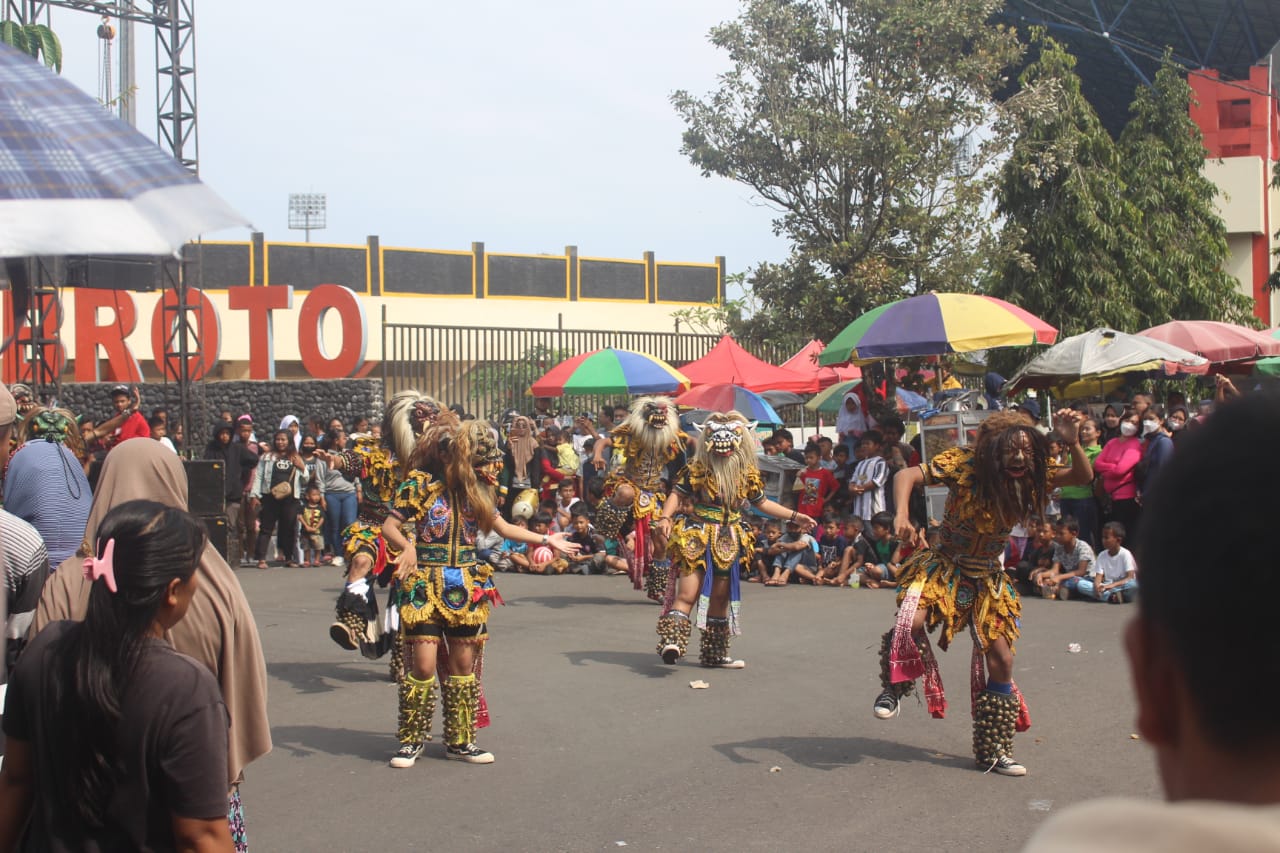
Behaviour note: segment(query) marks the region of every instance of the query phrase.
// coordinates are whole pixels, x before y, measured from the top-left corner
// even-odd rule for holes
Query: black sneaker
[[[980,764],[979,767],[983,768],[986,772],[993,772],[1001,775],[1015,777],[1027,776],[1027,771],[1025,767],[1008,756],[1001,755],[993,764],[987,765]]]
[[[391,758],[389,763],[392,768],[408,768],[413,767],[418,757],[422,754],[425,745],[421,742],[415,743],[403,743],[395,755]]]
[[[873,713],[879,719],[885,720],[894,718],[900,713],[900,705],[898,697],[889,691],[884,691],[877,698],[873,707]]]
[[[489,764],[494,762],[494,755],[480,748],[473,743],[457,745],[446,745],[446,758],[463,761],[474,764]]]
[[[663,647],[661,654],[662,660],[669,665],[674,665],[679,659],[681,655],[678,647],[673,644],[668,644]]]

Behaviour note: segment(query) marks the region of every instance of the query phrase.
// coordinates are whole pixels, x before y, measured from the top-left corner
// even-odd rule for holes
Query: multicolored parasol
[[[894,358],[978,351],[997,347],[1053,343],[1057,337],[1056,329],[1023,309],[993,297],[974,294],[928,293],[884,305],[861,316],[843,330],[820,354],[819,363],[823,365],[839,364],[846,361],[863,362]]]
[[[690,380],[669,364],[648,354],[615,348],[608,348],[580,354],[558,364],[533,384],[529,392],[534,396],[554,397],[569,394],[622,394],[675,393],[689,388]]]
[[[738,385],[727,383],[714,385],[705,385],[693,388],[676,397],[675,401],[679,406],[715,412],[725,412],[736,410],[756,422],[762,424],[780,425],[784,423],[770,403],[758,394]]]

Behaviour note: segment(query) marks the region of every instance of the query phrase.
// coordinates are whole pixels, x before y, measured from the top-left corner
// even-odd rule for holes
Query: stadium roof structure
[[[1225,80],[1242,81],[1242,97],[1253,88],[1248,84],[1249,67],[1265,61],[1280,41],[1280,2],[1276,0],[1006,0],[1001,17],[1021,29],[1032,25],[1044,26],[1052,37],[1065,44],[1078,59],[1077,70],[1082,79],[1083,91],[1110,132],[1117,137],[1129,117],[1128,109],[1138,85],[1149,85],[1159,68],[1166,45],[1172,49],[1174,61],[1191,71],[1210,68],[1219,71]],[[1272,91],[1277,89],[1276,73],[1273,68]]]

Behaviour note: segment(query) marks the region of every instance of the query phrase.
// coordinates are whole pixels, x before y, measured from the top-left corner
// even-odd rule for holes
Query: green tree
[[[720,175],[746,184],[779,213],[773,228],[791,240],[794,254],[787,262],[753,269],[747,284],[762,308],[741,331],[802,338],[832,335],[869,307],[921,291],[970,289],[987,263],[993,212],[983,205],[993,173],[981,167],[1008,147],[1009,137],[1000,130],[976,132],[990,126],[995,94],[1006,82],[1003,73],[1021,54],[1014,32],[991,22],[1000,0],[745,0],[740,17],[711,29],[710,40],[727,53],[732,67],[719,77],[719,87],[703,99],[678,90],[671,101],[686,124],[682,150],[705,175]]]
[[[480,364],[468,374],[466,399],[479,404],[478,408],[492,419],[498,419],[502,412],[511,409],[527,412],[532,410],[533,397],[528,393],[531,385],[553,367],[575,354],[572,350],[536,344],[527,349],[518,360],[510,362],[489,361]]]
[[[1138,209],[1127,199],[1116,146],[1081,91],[1074,58],[1058,43],[1037,30],[1031,40],[1040,53],[1018,78],[1021,88],[1012,116],[1017,139],[1003,169],[997,202],[1005,221],[1004,237],[1011,252],[988,290],[991,294],[1015,303],[1055,326],[1067,337],[1101,325],[1134,332],[1143,318],[1137,304],[1147,304],[1152,278],[1144,273]]]
[[[1119,140],[1121,171],[1128,197],[1141,215],[1140,233],[1148,259],[1144,266],[1152,280],[1136,306],[1142,328],[1174,320],[1216,320],[1253,324],[1252,300],[1240,292],[1237,280],[1224,269],[1229,256],[1226,227],[1213,202],[1219,189],[1202,173],[1206,153],[1200,129],[1191,118],[1189,110],[1193,93],[1184,76],[1185,71],[1173,63],[1168,51],[1151,87],[1141,86],[1130,109],[1132,115]]]

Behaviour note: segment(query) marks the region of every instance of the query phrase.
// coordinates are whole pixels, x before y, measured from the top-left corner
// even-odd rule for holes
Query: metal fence
[[[423,391],[448,404],[456,403],[480,417],[497,418],[510,407],[525,412],[532,411],[532,399],[527,392],[532,383],[561,361],[584,352],[610,347],[646,352],[677,367],[706,355],[720,336],[691,333],[477,327],[389,323],[384,314],[382,326],[382,372],[386,398],[400,390],[411,388]],[[572,396],[564,399],[559,406],[567,413],[598,412],[602,405],[625,401],[625,394]],[[790,354],[756,352],[757,356],[778,364]]]

